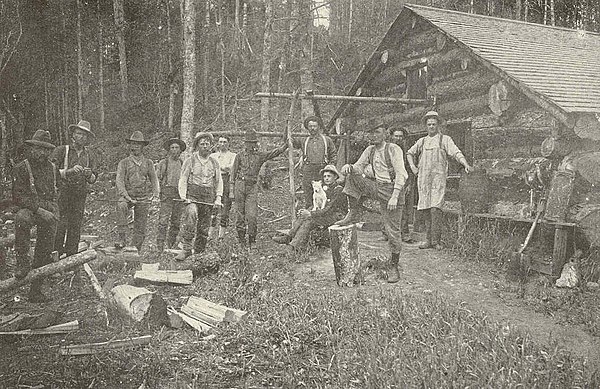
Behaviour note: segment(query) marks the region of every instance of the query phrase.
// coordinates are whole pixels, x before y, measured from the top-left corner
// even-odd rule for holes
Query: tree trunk
[[[173,56],[172,32],[170,10],[171,4],[170,0],[165,0],[166,15],[167,35],[167,53],[169,81],[169,103],[167,123],[168,132],[173,133],[173,129],[175,110],[175,101],[176,87],[175,76],[173,72],[173,61],[172,54]]]
[[[358,249],[357,226],[355,223],[347,226],[338,226],[336,225],[329,227],[330,243],[337,284],[343,287],[357,285],[361,283],[362,275],[362,268]]]
[[[7,135],[6,118],[6,114],[0,109],[0,133],[1,137],[0,152],[0,199],[4,199],[4,180],[7,179],[7,152],[8,148]],[[0,250],[2,250],[1,246]]]
[[[193,140],[195,103],[196,75],[196,70],[195,29],[196,11],[195,0],[185,0],[185,8],[183,24],[184,34],[183,94],[183,104],[181,120],[181,138],[186,144],[191,145]]]
[[[549,0],[550,4],[550,24],[553,26],[555,26],[555,4],[554,0]]]
[[[272,0],[266,0],[265,5],[265,25],[263,41],[262,63],[261,82],[261,92],[270,92],[270,78],[271,56],[272,31],[273,19],[273,7]],[[261,131],[265,132],[269,130],[270,99],[264,97],[261,101]]]
[[[120,69],[121,85],[121,101],[125,102],[127,98],[128,80],[127,73],[127,65],[125,41],[124,36],[125,24],[123,4],[123,0],[113,0],[115,24],[118,44]]]
[[[521,20],[522,14],[522,0],[516,0],[515,9],[515,19],[517,20]]]
[[[101,6],[100,0],[98,0],[97,5],[98,17],[97,15],[98,31],[98,72],[99,94],[99,130],[103,131],[105,127],[105,120],[104,97],[103,55],[104,54],[102,17],[100,12]]]
[[[529,8],[529,4],[528,0],[523,0],[524,2],[524,8],[523,21],[527,22],[528,20]]]
[[[78,105],[77,110],[77,119],[81,120],[83,116],[83,76],[84,78],[83,71],[83,56],[82,52],[81,31],[81,0],[77,0],[77,29],[76,33],[77,39],[77,70],[78,68],[77,77]]]
[[[210,33],[210,0],[206,0],[205,7],[205,21],[204,25],[205,35],[204,39],[205,39],[204,49],[203,56],[203,75],[202,79],[203,83],[202,87],[203,89],[203,102],[205,106],[208,104],[209,88],[209,72],[210,68],[209,64],[211,44]]]
[[[544,0],[543,3],[543,24],[546,25],[547,25],[548,13],[548,0]]]
[[[219,21],[217,25],[219,39],[220,61],[221,66],[220,73],[221,95],[221,118],[224,123],[226,119],[226,107],[225,103],[226,99],[225,82],[225,48],[223,36],[223,16],[222,9],[223,8],[219,7],[218,16]]]
[[[348,33],[347,38],[349,44],[352,40],[353,17],[354,6],[353,1],[354,0],[350,0],[349,3],[349,9],[348,28]]]
[[[302,92],[310,91],[314,91],[313,69],[310,54],[310,43],[313,23],[310,12],[311,2],[307,0],[299,0],[298,13],[300,26],[298,26],[301,49],[299,61],[300,67],[300,85]],[[314,115],[314,108],[311,100],[305,99],[301,99],[302,114],[302,118]]]

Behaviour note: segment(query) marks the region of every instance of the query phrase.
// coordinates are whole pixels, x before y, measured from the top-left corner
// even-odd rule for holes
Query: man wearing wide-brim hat
[[[96,181],[97,173],[97,161],[94,155],[88,147],[89,141],[95,137],[89,121],[81,120],[75,125],[69,125],[69,132],[71,140],[70,145],[62,145],[55,148],[52,154],[51,159],[59,169],[61,178],[59,188],[58,204],[61,217],[58,226],[55,241],[54,248],[60,255],[64,253],[71,255],[77,253],[81,234],[81,227],[83,222],[85,203],[89,185]]]
[[[427,233],[426,242],[422,243],[418,248],[427,249],[433,248],[441,249],[441,236],[442,214],[448,169],[448,158],[452,157],[463,165],[467,174],[473,169],[466,160],[463,154],[455,144],[450,136],[444,135],[440,132],[440,117],[436,111],[428,111],[421,120],[427,129],[427,136],[421,138],[407,151],[407,159],[411,169],[417,177],[417,184],[419,196],[417,209],[423,212]]]
[[[51,262],[51,255],[58,219],[57,189],[56,189],[59,173],[57,167],[48,159],[55,146],[51,142],[51,137],[49,131],[37,130],[31,139],[24,142],[28,147],[28,157],[14,167],[13,199],[18,208],[15,218],[15,248],[17,267],[14,278],[20,279],[24,278],[31,268],[29,256],[31,233],[31,228],[37,225],[37,234],[33,262],[33,268],[38,268]],[[28,298],[30,302],[44,302],[50,300],[42,292],[43,280],[39,279],[31,283]]]
[[[186,203],[183,227],[181,232],[183,251],[174,259],[183,260],[192,254],[192,242],[194,242],[194,250],[196,254],[205,251],[209,235],[209,230],[212,213],[222,206],[222,200],[223,187],[219,163],[210,154],[214,137],[211,133],[202,131],[197,133],[194,138],[193,145],[194,151],[190,157],[184,162],[179,179],[178,188],[179,195]]]
[[[164,250],[166,240],[167,248],[173,248],[180,229],[181,217],[183,207],[183,203],[179,201],[178,184],[182,166],[181,154],[186,148],[186,143],[176,137],[173,137],[164,142],[163,147],[169,154],[157,164],[157,176],[160,183],[160,205],[158,221],[157,242],[157,248],[160,253]]]
[[[147,222],[150,204],[154,200],[158,200],[160,192],[158,179],[152,161],[142,155],[143,148],[149,143],[140,131],[134,131],[126,141],[129,147],[130,155],[119,162],[117,169],[116,185],[119,198],[117,206],[117,217],[118,239],[114,247],[123,248],[127,243],[128,217],[129,209],[134,208],[134,220],[132,244],[140,253],[145,239]]]
[[[287,235],[277,236],[272,239],[276,242],[282,244],[286,243],[289,244],[294,253],[306,248],[311,232],[317,228],[326,229],[336,221],[343,217],[347,209],[347,200],[342,191],[343,187],[337,183],[340,175],[335,165],[327,165],[320,172],[323,180],[313,182],[312,185],[316,190],[323,190],[326,196],[326,201],[323,208],[314,207],[311,209],[302,209],[298,211],[298,217]]]
[[[258,206],[257,200],[258,190],[257,182],[260,169],[265,162],[276,157],[285,151],[288,147],[287,142],[276,148],[269,151],[259,151],[258,138],[256,131],[252,129],[246,131],[244,139],[245,145],[245,149],[237,154],[233,163],[230,181],[230,197],[235,203],[235,208],[237,217],[236,222],[236,228],[239,242],[242,247],[251,247],[256,243]],[[249,238],[246,242],[246,236]]]

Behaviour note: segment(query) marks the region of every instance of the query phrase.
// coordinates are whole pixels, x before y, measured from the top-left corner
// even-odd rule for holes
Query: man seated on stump
[[[197,132],[193,142],[193,154],[184,162],[178,184],[179,196],[185,200],[186,205],[182,236],[183,251],[175,259],[183,260],[192,254],[192,243],[195,235],[194,249],[195,253],[200,253],[205,250],[208,239],[211,217],[214,208],[220,208],[222,204],[223,185],[220,167],[218,161],[209,155],[214,137],[210,132]]]
[[[401,224],[404,201],[404,186],[408,176],[404,166],[402,149],[398,145],[386,142],[388,132],[386,126],[382,123],[378,123],[369,132],[370,139],[372,144],[365,149],[356,163],[343,165],[341,173],[347,176],[343,192],[348,198],[349,211],[345,218],[334,224],[341,225],[349,225],[361,221],[362,211],[362,199],[367,198],[379,200],[381,213],[391,252],[391,258],[389,264],[388,282],[393,283],[399,281],[398,263],[402,245],[401,234]]]
[[[440,119],[438,113],[434,111],[428,111],[422,119],[427,128],[428,135],[419,139],[407,152],[407,159],[411,169],[417,177],[417,184],[419,197],[417,209],[423,212],[427,234],[427,240],[418,247],[424,249],[441,249],[441,234],[442,214],[448,169],[448,157],[452,157],[464,167],[467,174],[473,169],[468,163],[460,150],[455,144],[450,136],[444,135],[440,132],[439,125]]]
[[[299,209],[297,218],[288,234],[274,237],[274,241],[281,244],[289,244],[294,253],[306,248],[310,235],[311,231],[318,227],[327,228],[342,217],[347,210],[347,201],[346,196],[342,193],[343,187],[336,182],[339,177],[339,173],[334,165],[326,165],[320,172],[322,179],[322,187],[327,197],[325,208],[312,210],[306,209]]]
[[[49,159],[50,154],[55,147],[50,141],[50,132],[42,130],[37,130],[31,140],[26,140],[25,144],[29,147],[27,159],[16,165],[14,169],[13,200],[18,209],[15,219],[15,249],[17,268],[14,277],[21,280],[26,277],[31,267],[29,256],[31,232],[32,226],[37,226],[37,233],[33,264],[33,268],[38,268],[51,263],[51,253],[54,242],[58,220],[59,210],[57,202],[57,180],[60,176],[58,169]],[[31,283],[28,299],[31,302],[45,302],[50,299],[41,292],[43,280],[37,279]]]

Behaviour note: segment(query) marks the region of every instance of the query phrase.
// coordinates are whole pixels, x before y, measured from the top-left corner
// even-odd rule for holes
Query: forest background
[[[107,140],[103,147],[117,147],[132,131],[142,130],[148,138],[166,133],[176,133],[189,143],[195,132],[207,129],[237,131],[253,128],[262,131],[283,131],[289,112],[289,100],[252,99],[256,92],[288,92],[313,90],[317,94],[344,94],[406,2],[399,0],[46,0],[0,0],[0,173],[6,188],[10,179],[10,167],[21,158],[20,145],[38,129],[48,129],[56,144],[67,143],[67,126],[82,119],[90,121],[99,139]],[[598,32],[600,28],[600,2],[589,0],[418,0],[413,3],[461,11]],[[337,106],[335,102],[321,103],[322,120],[327,123]],[[292,120],[297,127],[301,118],[314,112],[311,102],[303,101],[302,110]]]

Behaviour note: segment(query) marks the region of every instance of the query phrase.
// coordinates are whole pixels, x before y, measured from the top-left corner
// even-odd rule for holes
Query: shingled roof
[[[413,13],[426,20],[447,36],[469,50],[488,66],[539,103],[543,103],[561,116],[572,113],[600,113],[600,34],[578,30],[537,24],[410,4],[406,4],[403,10],[396,19],[348,92],[348,95],[354,95],[364,82],[379,58],[376,54],[380,53],[395,36],[394,30],[400,29],[401,18],[407,13]],[[338,108],[328,127],[332,127],[335,121],[346,109],[349,103],[343,102]]]
[[[427,20],[443,32],[467,46],[476,54],[534,91],[547,97],[566,112],[589,112],[600,113],[600,34],[583,31],[465,13],[414,5],[406,5],[406,7]]]

